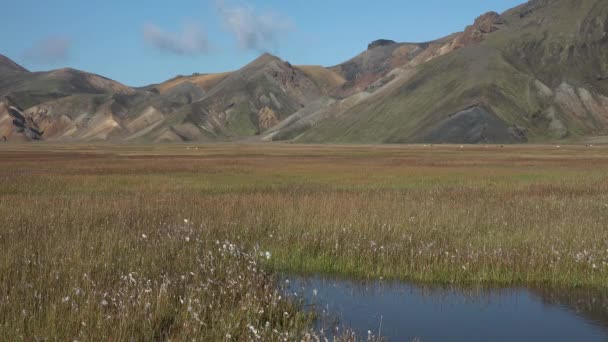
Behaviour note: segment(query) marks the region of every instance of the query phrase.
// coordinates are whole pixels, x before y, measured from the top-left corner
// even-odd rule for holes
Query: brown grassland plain
[[[571,287],[608,289],[608,146],[418,146],[210,145],[5,145],[0,145],[0,328],[8,339],[128,339],[279,340],[314,337],[310,318],[293,298],[285,298],[275,279],[276,273],[323,274],[371,279],[390,278],[430,283],[449,283],[461,285]]]

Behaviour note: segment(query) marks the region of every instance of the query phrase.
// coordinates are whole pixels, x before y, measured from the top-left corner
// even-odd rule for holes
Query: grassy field
[[[55,339],[127,339],[280,340],[309,335],[312,340],[311,321],[294,298],[286,298],[273,277],[278,273],[315,273],[375,279],[382,277],[434,283],[499,286],[585,287],[608,290],[608,147],[561,146],[400,146],[178,145],[0,145],[0,329],[8,340]]]

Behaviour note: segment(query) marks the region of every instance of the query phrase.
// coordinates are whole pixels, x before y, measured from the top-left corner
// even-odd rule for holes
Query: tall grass
[[[244,339],[281,340],[315,336],[311,329],[312,316],[302,313],[298,300],[286,297],[273,277],[274,272],[321,273],[368,278],[393,278],[429,282],[608,288],[608,149],[529,147],[494,148],[474,147],[424,147],[213,146],[195,149],[184,146],[23,146],[0,147],[0,328],[8,339],[175,339],[231,340]]]

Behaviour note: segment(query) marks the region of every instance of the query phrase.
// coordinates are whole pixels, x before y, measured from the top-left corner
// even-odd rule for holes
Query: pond
[[[583,290],[563,291],[547,289],[517,288],[499,289],[464,289],[453,287],[439,287],[419,286],[407,283],[379,281],[375,282],[364,282],[316,277],[310,278],[290,277],[286,283],[289,292],[303,298],[307,306],[318,313],[317,328],[324,329],[330,338],[337,325],[351,328],[361,336],[367,336],[369,331],[390,341],[602,341],[608,341],[608,293]]]

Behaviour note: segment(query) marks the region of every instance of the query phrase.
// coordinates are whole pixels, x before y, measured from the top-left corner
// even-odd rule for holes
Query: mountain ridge
[[[418,43],[401,43],[386,39],[373,40],[358,56],[332,67],[294,65],[270,54],[264,54],[237,70],[225,73],[179,76],[161,83],[139,88],[129,87],[101,76],[71,69],[32,73],[0,55],[0,98],[8,97],[26,109],[22,112],[44,131],[43,140],[70,141],[138,141],[143,142],[287,140],[296,142],[335,143],[402,143],[419,142],[448,143],[518,143],[571,139],[608,134],[608,4],[599,0],[533,0],[501,13],[491,12],[483,14],[461,31],[433,41]],[[4,133],[10,124],[7,113],[0,108],[0,117]]]
[[[15,72],[22,73],[29,72],[29,71],[6,56],[1,54],[0,55],[0,76],[5,74],[8,73]]]

